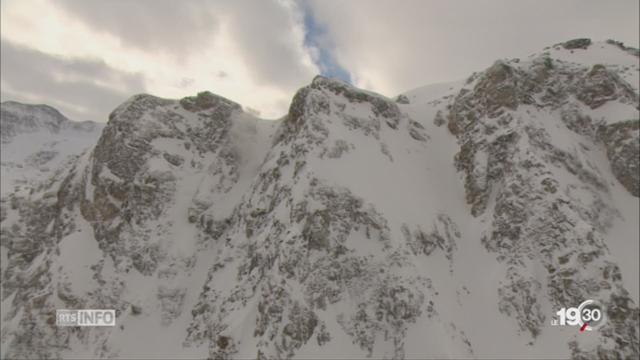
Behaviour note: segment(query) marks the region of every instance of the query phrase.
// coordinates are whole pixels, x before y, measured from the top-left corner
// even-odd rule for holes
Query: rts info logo
[[[95,309],[69,310],[65,309],[56,309],[56,326],[115,326],[116,318],[115,310]]]

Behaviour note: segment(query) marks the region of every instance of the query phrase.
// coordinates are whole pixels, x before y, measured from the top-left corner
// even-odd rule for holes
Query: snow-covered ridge
[[[46,182],[4,195],[1,202],[2,256],[2,357],[229,358],[514,358],[559,358],[638,357],[638,184],[640,164],[638,156],[638,58],[636,53],[615,42],[594,43],[580,39],[556,45],[527,59],[503,60],[461,82],[415,89],[393,99],[320,76],[295,94],[288,115],[278,121],[264,121],[244,112],[239,104],[208,92],[175,101],[137,94],[114,110],[92,149],[63,165]],[[549,326],[551,317],[561,307],[575,306],[589,297],[602,302],[610,318],[599,332],[581,334],[575,329]],[[56,308],[114,308],[118,314],[117,328],[56,328],[52,316]]]
[[[91,131],[101,126],[91,121],[75,122],[68,119],[53,107],[46,105],[34,105],[24,104],[12,101],[5,101],[0,106],[1,116],[0,129],[1,138],[3,144],[11,141],[13,137],[21,134],[45,131],[55,134],[65,130]]]

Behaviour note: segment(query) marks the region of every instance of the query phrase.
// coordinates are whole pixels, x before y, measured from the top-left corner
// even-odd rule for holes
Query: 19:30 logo
[[[557,318],[552,320],[551,324],[555,326],[579,326],[581,332],[593,330],[601,326],[605,323],[606,317],[602,306],[594,300],[590,300],[583,301],[578,307],[562,308],[556,312]]]

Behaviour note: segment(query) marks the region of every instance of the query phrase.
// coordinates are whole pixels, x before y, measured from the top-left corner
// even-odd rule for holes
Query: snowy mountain
[[[2,154],[0,168],[2,178],[1,193],[3,197],[22,186],[27,188],[47,179],[71,156],[77,155],[94,146],[104,125],[90,121],[80,122],[71,121],[55,109],[46,105],[29,105],[8,101],[0,104],[0,143]]]
[[[463,81],[415,89],[392,99],[320,76],[294,95],[288,114],[278,121],[260,120],[232,101],[208,92],[176,101],[138,94],[113,111],[106,126],[72,126],[51,108],[2,103],[2,178],[12,182],[2,193],[2,357],[15,358],[336,358],[633,358],[639,356],[638,277],[640,172],[639,53],[618,43],[578,39],[552,46],[526,59],[504,59]],[[586,299],[599,300],[606,309],[607,323],[596,331],[580,333],[576,327],[550,326],[559,308],[577,306]],[[77,155],[56,163],[55,170],[35,178],[42,165],[29,165],[28,172],[10,176],[8,163],[27,165],[34,148],[36,134],[60,141],[56,156]],[[56,327],[55,309],[116,309],[117,327]],[[79,150],[92,143],[91,151]]]

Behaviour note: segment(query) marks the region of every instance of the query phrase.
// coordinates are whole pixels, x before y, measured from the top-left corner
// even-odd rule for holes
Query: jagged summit
[[[338,79],[334,79],[321,76],[316,76],[310,84],[300,89],[294,96],[289,109],[284,126],[290,128],[293,132],[302,127],[302,120],[313,120],[319,130],[322,126],[320,120],[326,118],[329,122],[333,113],[340,117],[350,113],[348,107],[352,109],[359,104],[367,105],[365,111],[370,109],[372,116],[386,118],[389,123],[393,123],[392,127],[396,127],[402,116],[394,101],[380,94],[360,89]],[[364,125],[365,128],[369,128],[369,124],[354,120],[353,126]],[[362,116],[362,113],[358,114],[353,113],[354,119]]]
[[[206,110],[220,107],[229,108],[237,110],[241,109],[240,105],[232,101],[218,95],[216,95],[208,91],[204,91],[197,94],[197,96],[187,97],[180,100],[181,105],[186,109],[192,111]]]
[[[154,108],[176,103],[180,105],[185,110],[191,112],[195,112],[220,108],[221,111],[230,110],[240,110],[242,106],[221,96],[212,93],[208,91],[198,93],[196,96],[190,96],[177,100],[163,98],[148,94],[138,94],[133,96],[115,109],[109,116],[109,121],[121,115],[125,115],[119,120],[136,120],[141,118],[145,111],[153,110]]]
[[[383,95],[370,91],[358,88],[340,79],[327,77],[319,75],[314,78],[312,83],[307,87],[318,90],[327,90],[337,95],[341,95],[354,102],[376,102],[375,97],[384,100],[391,100]]]
[[[539,72],[543,72],[545,67],[551,68],[555,65],[561,71],[566,68],[573,72],[577,70],[589,71],[596,65],[601,65],[621,78],[638,93],[639,80],[638,73],[640,50],[626,46],[622,43],[612,40],[593,42],[589,39],[575,39],[550,46],[525,58],[500,59],[494,63],[512,68],[525,70],[537,67]],[[423,88],[417,88],[401,95],[410,96],[425,93],[421,98],[425,98],[426,92],[435,85],[429,85]],[[436,84],[435,89],[439,86],[447,88],[455,84],[456,89],[460,87],[457,83]],[[465,81],[470,82],[477,78],[478,73],[474,73]],[[462,86],[464,90],[470,86]]]
[[[561,43],[556,44],[553,46],[556,50],[559,46],[565,49],[570,50],[580,49],[584,50],[588,49],[592,45],[597,46],[601,46],[604,44],[615,46],[624,51],[628,53],[637,57],[640,56],[640,50],[636,48],[625,46],[624,43],[611,39],[609,39],[603,42],[598,42],[594,44],[591,39],[587,38],[577,38]]]

